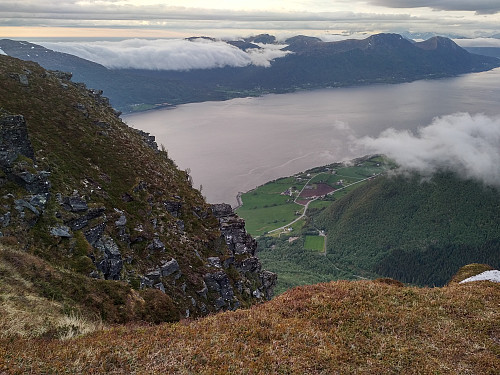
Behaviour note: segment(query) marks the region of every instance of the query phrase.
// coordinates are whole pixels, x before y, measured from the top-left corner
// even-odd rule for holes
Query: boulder
[[[103,253],[104,258],[98,263],[97,267],[104,275],[105,279],[115,280],[119,280],[121,271],[123,267],[123,263],[121,254],[117,245],[112,238],[106,235],[104,235],[97,240],[94,246]]]
[[[178,218],[181,214],[182,204],[181,202],[171,201],[167,201],[165,202],[164,203],[165,209],[174,217]]]
[[[67,210],[73,212],[84,212],[88,210],[88,206],[86,201],[82,198],[76,196],[73,196],[69,197],[64,197],[63,200],[63,207]]]
[[[209,257],[207,258],[208,266],[217,268],[221,268],[221,261],[219,257]]]
[[[99,208],[89,210],[87,214],[67,221],[66,223],[73,231],[82,229],[88,226],[89,222],[94,219],[100,217],[104,214],[105,210],[104,206]]]
[[[160,267],[161,272],[161,276],[166,277],[167,277],[176,273],[178,273],[178,275],[176,278],[180,277],[181,272],[180,269],[179,265],[176,259],[172,258],[170,261],[163,263]]]
[[[56,237],[69,238],[73,237],[72,236],[71,232],[69,227],[61,225],[57,225],[59,226],[52,227],[50,231],[50,234]]]
[[[163,251],[165,250],[165,246],[163,242],[158,238],[154,238],[152,242],[147,246],[147,249],[151,251]]]

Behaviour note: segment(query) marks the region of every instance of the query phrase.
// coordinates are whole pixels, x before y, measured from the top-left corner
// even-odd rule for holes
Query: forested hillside
[[[444,285],[459,268],[470,263],[486,263],[496,268],[500,267],[500,193],[498,189],[460,178],[450,173],[442,173],[426,181],[418,176],[381,176],[360,186],[332,203],[328,207],[308,210],[308,222],[300,232],[294,231],[287,235],[259,238],[259,256],[267,268],[279,274],[277,290],[279,294],[293,286],[339,279],[375,278],[381,276],[394,278],[403,282],[421,285]],[[310,235],[317,235],[321,229],[326,236],[326,253],[307,249],[305,239]]]
[[[459,267],[469,263],[486,263],[496,267],[500,266],[500,192],[496,189],[484,186],[470,180],[463,180],[450,173],[435,175],[430,181],[423,181],[419,176],[405,177],[401,176],[376,179],[335,203],[315,219],[316,225],[326,230],[329,237],[327,253],[334,262],[339,262],[355,270],[366,270],[377,274],[396,278],[401,281],[425,285],[443,285]]]

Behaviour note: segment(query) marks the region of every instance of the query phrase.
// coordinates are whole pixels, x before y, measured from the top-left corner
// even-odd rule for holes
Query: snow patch
[[[460,282],[460,284],[468,282],[478,281],[482,281],[485,280],[500,283],[500,271],[498,270],[489,270],[491,271],[486,271],[474,276],[468,278]]]
[[[0,55],[7,55],[4,51],[0,48]]]

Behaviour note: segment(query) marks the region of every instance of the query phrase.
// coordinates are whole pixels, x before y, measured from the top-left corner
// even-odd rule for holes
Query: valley
[[[265,185],[249,193],[250,208],[245,210],[245,195],[243,195],[243,205],[238,211],[240,215],[248,220],[250,230],[258,233],[259,256],[266,267],[279,274],[276,292],[281,293],[297,285],[310,284],[329,280],[389,277],[408,283],[424,286],[443,286],[459,265],[473,262],[490,264],[494,267],[500,267],[498,245],[500,240],[498,228],[498,213],[500,209],[500,195],[498,189],[485,187],[471,180],[462,180],[454,173],[439,173],[427,182],[417,175],[398,175],[393,172],[388,175],[382,174],[351,186],[349,191],[341,190],[313,201],[304,218],[292,225],[264,233],[265,228],[252,226],[255,218],[271,227],[280,225],[279,220],[285,220],[285,215],[279,216],[280,210],[279,206],[264,208],[262,205],[269,204],[273,184],[276,189],[274,195],[278,196],[279,181],[291,181],[283,178]],[[374,172],[373,165],[367,169],[367,163],[379,163],[380,159],[367,159],[351,167],[335,168],[338,172],[352,177]],[[393,169],[394,164],[380,164],[380,168]],[[281,198],[281,205],[292,204]],[[261,205],[259,210],[258,196]]]
[[[394,166],[381,156],[373,156],[359,159],[344,163],[336,163],[308,170],[290,177],[281,178],[267,183],[248,192],[238,195],[242,204],[235,211],[245,220],[248,232],[255,236],[266,235],[279,235],[283,233],[290,233],[296,228],[301,228],[307,220],[307,210],[314,211],[328,207],[331,203]]]

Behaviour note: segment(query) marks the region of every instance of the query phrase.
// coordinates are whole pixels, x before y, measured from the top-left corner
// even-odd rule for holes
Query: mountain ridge
[[[70,55],[54,52],[30,43],[0,40],[0,46],[7,54],[26,60],[35,60],[47,69],[67,71],[71,69],[76,80],[84,82],[89,86],[102,88],[115,107],[122,111],[158,108],[167,103],[171,105],[211,100],[227,100],[235,97],[256,96],[268,93],[281,93],[304,89],[327,87],[337,87],[375,83],[394,83],[425,79],[447,77],[465,73],[488,70],[500,66],[500,59],[470,54],[449,39],[442,37],[435,37],[423,42],[414,43],[397,34],[377,34],[362,40],[349,40],[334,42],[324,42],[317,38],[304,36],[297,36],[287,39],[288,46],[284,50],[294,52],[273,60],[268,68],[251,65],[237,68],[229,66],[209,69],[194,69],[187,71],[174,71],[170,70],[152,71],[137,69],[108,69],[102,66]],[[233,46],[245,50],[260,48],[252,42],[276,44],[276,39],[268,34],[240,41],[226,41]]]

